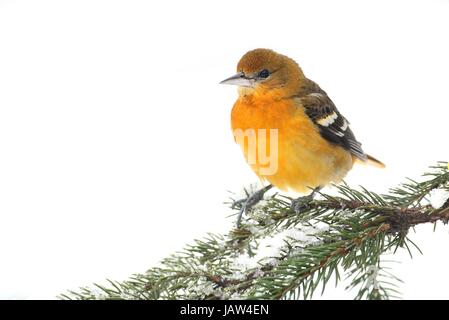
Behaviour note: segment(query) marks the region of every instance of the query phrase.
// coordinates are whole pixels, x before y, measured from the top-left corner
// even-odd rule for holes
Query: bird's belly
[[[332,182],[336,183],[340,182],[351,168],[353,161],[351,155],[339,147],[333,149],[320,145],[315,145],[310,141],[304,141],[300,137],[283,140],[279,142],[279,150],[278,169],[273,175],[258,175],[263,179],[268,181],[280,189],[285,191],[290,190],[303,193],[310,192],[310,188],[314,188],[320,186],[324,186]],[[260,166],[258,163],[253,169],[257,174]]]
[[[252,108],[236,105],[233,110],[232,125],[236,141],[240,145],[248,163],[260,178],[268,181],[281,190],[292,190],[298,192],[309,192],[313,188],[331,183],[341,181],[352,167],[353,159],[349,152],[338,146],[332,145],[323,139],[314,125],[302,111],[297,109],[293,111],[286,106],[278,105],[275,113],[259,108]],[[236,131],[247,133],[252,130],[255,141],[255,146],[251,147],[249,142],[250,138],[240,139],[235,135]]]

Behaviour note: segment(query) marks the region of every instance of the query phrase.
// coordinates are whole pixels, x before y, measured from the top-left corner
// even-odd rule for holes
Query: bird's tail
[[[372,165],[379,168],[385,168],[385,164],[373,157],[369,155],[366,155],[367,157],[366,163],[370,165]]]

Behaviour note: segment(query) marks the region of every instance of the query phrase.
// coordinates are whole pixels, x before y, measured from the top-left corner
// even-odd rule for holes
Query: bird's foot
[[[296,212],[297,214],[304,210],[308,209],[310,206],[311,201],[313,201],[315,194],[321,190],[323,188],[320,186],[312,190],[312,191],[309,195],[297,198],[297,199],[292,200],[290,208]]]
[[[291,209],[295,211],[297,214],[304,210],[309,208],[310,204],[310,203],[313,199],[313,195],[308,195],[306,196],[300,197],[296,199],[292,200],[291,205],[290,204]]]
[[[237,217],[237,223],[236,221],[237,228],[240,228],[242,217],[244,213],[246,214],[253,207],[259,202],[263,199],[264,195],[268,190],[272,188],[272,185],[269,185],[265,187],[242,199],[234,201],[231,207],[232,209],[240,208]]]

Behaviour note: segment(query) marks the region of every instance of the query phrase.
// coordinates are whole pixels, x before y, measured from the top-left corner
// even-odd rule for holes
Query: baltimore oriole
[[[221,82],[223,84],[230,84],[239,86],[239,96],[233,107],[231,115],[231,124],[234,131],[247,132],[254,129],[255,149],[251,150],[247,140],[238,141],[241,145],[247,161],[251,156],[250,152],[257,152],[250,165],[262,180],[272,183],[247,199],[242,206],[238,222],[240,221],[241,214],[262,198],[264,192],[274,186],[282,190],[291,190],[303,193],[310,189],[317,190],[330,183],[339,183],[357,161],[370,163],[379,167],[385,167],[382,163],[369,155],[365,154],[350,128],[349,123],[338,110],[326,93],[314,82],[306,78],[298,64],[290,58],[268,49],[256,49],[246,53],[240,60],[237,66],[237,74]],[[256,133],[263,129],[265,149],[270,154],[277,152],[277,168],[273,172],[265,173],[260,170],[268,164],[262,162],[259,152],[262,147],[259,143],[261,136]],[[269,131],[276,130],[276,144],[271,144]],[[301,201],[295,204],[297,210],[303,205]]]

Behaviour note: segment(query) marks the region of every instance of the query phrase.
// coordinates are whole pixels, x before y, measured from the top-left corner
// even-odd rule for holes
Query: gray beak
[[[243,87],[254,87],[255,80],[247,77],[245,75],[243,72],[240,72],[235,75],[228,78],[220,82],[220,84],[224,84],[235,85]]]

